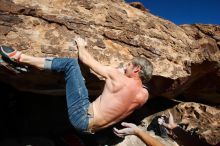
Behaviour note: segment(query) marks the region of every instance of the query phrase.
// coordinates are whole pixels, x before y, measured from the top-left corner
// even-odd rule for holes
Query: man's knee
[[[78,61],[77,59],[73,58],[66,58],[66,62],[65,67],[69,68],[70,67],[78,67],[79,66]]]

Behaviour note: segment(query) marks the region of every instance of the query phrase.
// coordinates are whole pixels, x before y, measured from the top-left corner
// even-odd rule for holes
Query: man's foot
[[[20,58],[22,53],[21,52],[14,49],[10,47],[6,46],[0,46],[0,54],[2,55],[2,59],[3,58],[7,61],[9,61],[9,63],[18,62],[19,62]]]
[[[23,65],[18,63],[20,59],[21,54],[22,54],[21,52],[14,49],[10,47],[4,46],[0,46],[0,55],[1,53],[0,60],[0,66],[2,66],[8,70],[12,72],[17,74],[20,73],[24,72],[28,72],[28,66]]]

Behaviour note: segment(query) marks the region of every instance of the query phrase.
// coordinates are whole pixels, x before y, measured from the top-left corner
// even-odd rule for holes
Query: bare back
[[[126,76],[119,72],[115,74],[113,79],[110,78],[106,79],[106,83],[103,92],[93,103],[94,118],[95,124],[94,124],[97,129],[102,129],[109,126],[114,124],[120,121],[126,117],[130,114],[137,108],[141,106],[147,101],[148,97],[148,91],[142,87],[142,83],[138,80],[133,79]]]

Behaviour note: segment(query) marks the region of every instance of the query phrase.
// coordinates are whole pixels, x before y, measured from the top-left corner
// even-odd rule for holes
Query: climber
[[[35,57],[24,54],[17,50],[10,47],[2,46],[0,48],[0,53],[4,59],[5,57],[12,62],[15,62],[21,64],[27,64],[38,68],[39,69],[49,70],[55,72],[60,72],[64,73],[64,77],[66,82],[66,96],[68,112],[69,119],[74,128],[83,133],[89,133],[91,134],[116,123],[120,121],[132,113],[136,109],[142,106],[148,99],[149,94],[147,90],[143,86],[143,82],[147,81],[151,78],[152,74],[153,66],[147,59],[140,57],[132,59],[123,69],[116,69],[109,66],[105,66],[101,64],[92,57],[87,51],[85,47],[86,47],[87,42],[83,39],[79,37],[75,39],[76,45],[76,50],[78,50],[78,57],[82,63],[86,65],[92,70],[99,75],[105,78],[105,84],[104,89],[102,93],[94,102],[90,103],[88,95],[88,91],[85,85],[84,81],[78,62],[77,58],[47,58]]]

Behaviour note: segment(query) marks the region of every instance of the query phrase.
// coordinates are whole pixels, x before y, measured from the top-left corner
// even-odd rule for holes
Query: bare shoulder
[[[123,72],[120,70],[116,68],[110,67],[108,67],[108,74],[111,79],[119,79],[120,77],[124,77],[125,76]]]
[[[147,101],[149,97],[149,93],[147,89],[146,88],[142,88],[140,93],[139,96],[139,97],[141,104],[143,104]]]
[[[114,74],[115,72],[116,74],[120,72],[121,71],[116,68],[112,67],[109,66],[109,72]]]
[[[148,96],[149,94],[148,90],[146,88],[142,88],[143,94],[144,94]]]

